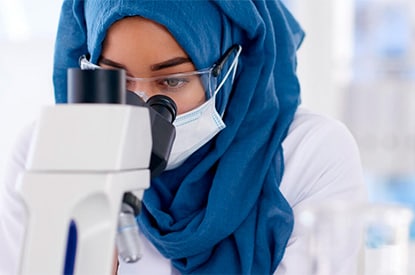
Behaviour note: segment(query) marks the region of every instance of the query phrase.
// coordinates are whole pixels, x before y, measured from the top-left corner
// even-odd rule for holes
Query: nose
[[[131,91],[134,93],[144,100],[145,101],[146,101],[151,97],[147,95],[148,94],[143,91]]]
[[[128,81],[127,84],[127,89],[135,93],[141,97],[145,100],[159,93],[153,89],[155,88],[152,87],[150,82]]]

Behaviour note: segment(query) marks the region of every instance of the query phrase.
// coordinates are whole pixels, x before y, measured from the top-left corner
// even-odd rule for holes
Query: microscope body
[[[40,274],[45,275],[63,274],[86,275],[98,274],[102,275],[111,274],[117,245],[126,260],[131,254],[134,261],[140,258],[139,244],[130,243],[132,239],[138,240],[138,231],[123,227],[118,222],[120,216],[125,214],[122,206],[140,206],[144,190],[149,187],[151,178],[162,173],[167,164],[175,136],[175,129],[172,123],[176,116],[176,105],[169,97],[157,95],[144,102],[141,98],[125,89],[125,70],[92,70],[68,69],[68,100],[70,104],[60,104],[44,107],[38,119],[27,160],[25,170],[19,177],[18,190],[23,200],[28,216],[19,274],[26,275]],[[134,197],[133,204],[127,198]],[[136,238],[127,238],[137,233]],[[138,215],[137,211],[127,214]]]
[[[148,108],[116,104],[67,104],[46,107],[42,110],[31,145],[25,171],[20,177],[19,188],[29,215],[21,263],[20,274],[63,274],[64,270],[69,227],[72,222],[76,225],[76,250],[74,274],[110,274],[115,254],[115,237],[122,198],[125,192],[134,192],[141,199],[144,189],[149,188],[150,178],[149,165],[152,145],[151,128]]]
[[[24,243],[21,256],[19,274],[26,275],[38,274],[111,275],[117,243],[121,258],[127,262],[138,261],[140,254],[137,226],[135,217],[139,212],[144,191],[150,186],[150,179],[162,173],[166,166],[175,137],[173,122],[176,117],[177,107],[173,100],[163,95],[155,95],[146,102],[125,88],[125,70],[92,70],[68,69],[68,100],[70,104],[60,104],[44,107],[37,121],[24,172],[19,176],[18,190],[23,200],[28,215]],[[118,223],[125,220],[118,217],[128,217],[131,223]],[[133,212],[124,212],[126,206],[135,208]]]

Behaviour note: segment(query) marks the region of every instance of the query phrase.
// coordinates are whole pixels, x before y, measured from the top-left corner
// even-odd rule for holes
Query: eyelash
[[[163,78],[165,79],[160,79],[157,83],[161,85],[165,85],[169,87],[168,88],[176,89],[181,88],[188,83],[189,83],[189,80],[185,78]],[[172,86],[172,84],[170,83],[168,83],[172,81],[175,82],[179,83],[177,84]]]
[[[161,90],[163,92],[173,92],[177,91],[177,90],[185,87],[191,80],[187,78],[171,78],[165,77],[167,78],[162,78],[153,80],[153,81],[157,88]],[[135,87],[131,85],[134,85],[137,80],[127,78],[127,88],[130,87]],[[177,82],[176,86],[171,83],[169,84],[170,81]]]

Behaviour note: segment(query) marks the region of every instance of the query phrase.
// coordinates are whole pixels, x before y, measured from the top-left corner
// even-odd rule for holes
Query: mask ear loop
[[[237,70],[239,58],[240,54],[242,50],[242,48],[239,44],[239,46],[237,49],[237,51],[229,69],[222,80],[214,91],[212,97],[215,97],[219,90],[221,89],[225,82],[228,78],[231,72],[232,72],[231,81],[232,84],[230,85],[233,85]],[[220,115],[222,119],[226,110],[226,105]]]
[[[238,61],[242,48],[240,45],[237,49],[237,51],[229,69],[222,80],[218,85],[214,91],[212,96],[216,96],[217,92],[221,89],[225,82],[228,78],[231,72],[233,73],[232,78],[232,84],[233,82],[236,74],[238,63]]]

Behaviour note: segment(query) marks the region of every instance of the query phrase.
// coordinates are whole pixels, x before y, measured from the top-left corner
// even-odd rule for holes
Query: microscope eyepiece
[[[151,97],[147,100],[147,104],[151,107],[171,123],[175,120],[177,113],[177,107],[175,103],[170,97],[162,95],[156,95]]]
[[[155,95],[149,98],[146,103],[139,95],[131,91],[127,91],[126,102],[128,105],[141,106],[145,106],[150,107],[159,114],[166,120],[172,124],[177,115],[177,106],[175,102],[169,97],[164,95]]]
[[[175,128],[173,124],[177,114],[177,107],[174,101],[170,97],[163,95],[155,95],[151,97],[145,102],[140,96],[133,92],[129,91],[127,93],[126,103],[130,105],[149,107],[152,133],[153,148],[150,163],[151,177],[153,178],[162,173],[167,165],[167,163],[173,144],[175,137]]]

